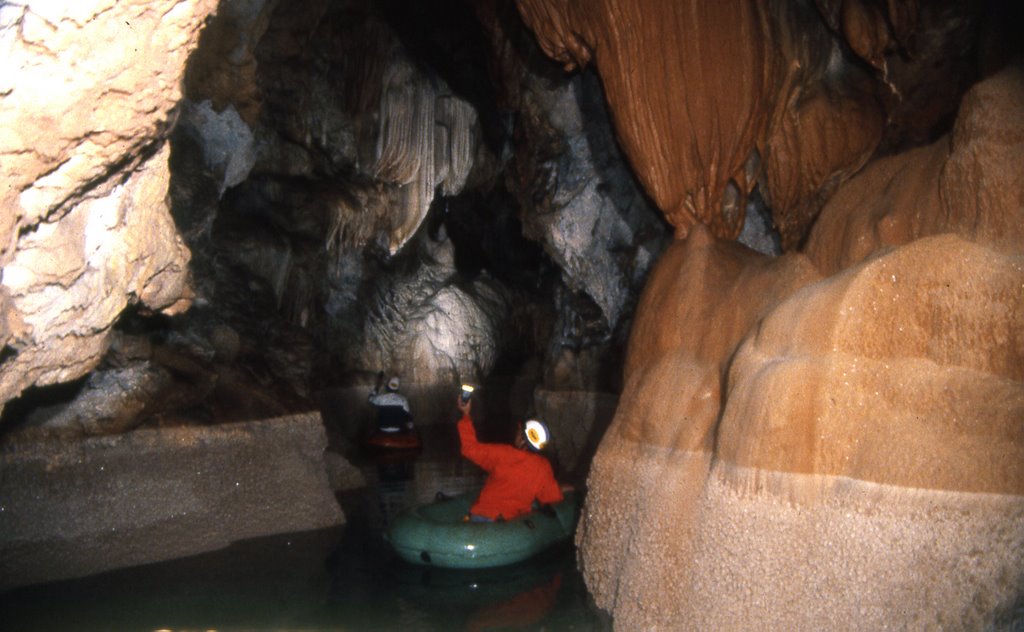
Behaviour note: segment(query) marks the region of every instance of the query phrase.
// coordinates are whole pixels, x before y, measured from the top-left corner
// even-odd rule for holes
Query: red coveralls
[[[476,502],[471,508],[471,513],[493,519],[501,517],[508,520],[531,510],[534,499],[545,505],[563,500],[562,491],[553,474],[551,466],[547,459],[535,453],[508,445],[482,443],[478,442],[473,422],[468,415],[464,415],[458,424],[462,455],[485,470],[489,475]]]

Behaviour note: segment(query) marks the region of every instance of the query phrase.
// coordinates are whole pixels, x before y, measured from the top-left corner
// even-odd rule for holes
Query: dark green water
[[[366,487],[338,496],[348,521],[344,527],[318,532],[291,534],[238,543],[226,549],[185,559],[112,572],[88,578],[14,590],[0,595],[0,629],[5,630],[529,630],[610,630],[610,620],[594,607],[575,565],[575,553],[569,545],[516,565],[482,571],[456,571],[412,566],[397,559],[381,535],[389,521],[405,508],[431,500],[438,491],[453,493],[477,487],[482,481],[480,471],[451,452],[450,428],[437,434],[426,432],[424,453],[412,460],[357,458],[367,482]]]

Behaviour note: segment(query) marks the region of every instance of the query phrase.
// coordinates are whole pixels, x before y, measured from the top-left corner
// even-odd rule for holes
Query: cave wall
[[[571,3],[519,0],[518,5],[546,52],[569,67],[592,62],[602,77],[615,125],[638,176],[682,238],[661,257],[645,289],[630,337],[622,399],[590,469],[587,505],[577,539],[588,588],[623,629],[767,627],[771,628],[1000,626],[1019,617],[1024,507],[1021,422],[1024,416],[1021,237],[1020,68],[1012,66],[960,95],[955,88],[980,72],[944,47],[984,20],[971,11],[903,6],[856,3],[735,3],[603,2],[585,9]],[[742,170],[753,148],[761,157],[759,187],[790,252],[774,261],[728,241],[737,232],[731,197],[751,190]],[[900,84],[902,69],[929,59],[951,72],[926,112],[914,108],[924,84]],[[698,84],[711,93],[683,89]]]
[[[536,406],[564,420],[578,454],[592,447],[622,386],[623,398],[590,468],[589,496],[577,543],[589,588],[622,628],[728,627],[742,620],[783,627],[983,626],[1007,621],[1022,601],[1022,375],[1021,71],[1015,67],[997,74],[1010,49],[999,3],[747,2],[497,0],[471,3],[488,44],[475,64],[466,63],[464,4],[437,3],[450,26],[427,30],[423,8],[356,0],[146,3],[97,1],[68,6],[31,3],[0,5],[0,44],[11,70],[0,79],[0,193],[3,251],[0,402],[28,389],[86,378],[75,402],[43,415],[61,440],[125,431],[142,422],[209,422],[307,410],[329,379],[361,403],[379,368],[443,389],[488,373],[502,355],[524,345],[546,366]],[[775,258],[736,245],[750,203],[768,208],[787,254]],[[658,208],[679,238],[663,254],[665,228],[651,209]],[[495,253],[512,251],[519,270],[496,264]],[[591,67],[583,74],[565,75],[540,50],[566,68]],[[618,160],[620,147],[636,178]]]
[[[129,303],[174,315],[188,308],[191,298],[188,277],[189,252],[177,233],[164,200],[169,177],[167,139],[181,94],[179,79],[205,19],[218,5],[211,0],[183,2],[87,2],[68,7],[46,3],[4,4],[0,10],[5,71],[0,96],[0,180],[0,245],[3,363],[0,373],[0,401],[6,402],[30,386],[66,382],[84,375],[98,363],[109,342],[111,326]]]
[[[106,69],[82,63],[77,82],[104,95],[143,94],[137,117],[112,124],[102,112],[125,104],[100,100],[86,117],[84,100],[50,106],[71,121],[86,120],[125,138],[102,155],[81,155],[77,169],[112,170],[83,185],[50,179],[47,191],[67,197],[37,229],[29,214],[15,214],[17,238],[5,256],[4,403],[25,394],[4,425],[67,438],[128,430],[142,423],[203,423],[300,412],[319,405],[323,392],[338,388],[360,394],[342,407],[358,406],[378,371],[401,375],[412,392],[448,392],[458,381],[483,381],[499,362],[548,367],[535,377],[554,398],[581,398],[580,410],[613,397],[621,382],[621,351],[644,277],[666,241],[666,226],[622,160],[596,74],[566,77],[541,53],[510,2],[484,31],[469,5],[444,2],[427,11],[394,3],[336,0],[291,5],[255,0],[214,3],[189,17],[189,39],[168,59],[155,60],[157,48],[113,47],[102,64],[115,64],[124,83],[148,70],[161,78],[150,87],[102,91]],[[20,6],[4,8],[6,40],[24,67],[24,84],[5,96],[5,112],[23,118],[37,94],[28,92],[38,65],[18,34],[48,20],[69,30],[61,46],[71,51],[100,36],[103,24]],[[159,107],[147,101],[155,86],[168,87]],[[85,254],[72,256],[83,232],[89,233]],[[24,133],[10,144],[43,142]]]

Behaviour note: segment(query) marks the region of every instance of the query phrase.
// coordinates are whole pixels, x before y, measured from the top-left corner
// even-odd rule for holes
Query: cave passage
[[[424,451],[416,457],[366,454],[353,459],[366,480],[366,486],[337,494],[347,518],[345,526],[316,531],[277,535],[234,543],[223,550],[171,561],[114,571],[81,579],[18,589],[0,594],[5,626],[11,629],[224,629],[483,630],[497,625],[552,629],[611,630],[610,619],[595,607],[576,568],[574,547],[565,544],[524,562],[503,568],[461,571],[415,566],[399,560],[381,535],[401,511],[433,500],[438,491],[451,495],[480,488],[483,472],[458,456],[454,425],[435,425],[423,430]]]
[[[636,629],[1019,629],[1024,618],[1024,167],[1024,4],[1018,0],[305,0],[127,0],[77,3],[0,1],[0,183],[0,607],[5,628],[483,628],[489,623],[550,629]],[[537,417],[551,429],[553,470],[586,498],[573,545],[522,565],[471,576],[404,567],[396,562],[381,532],[401,509],[479,484],[481,474],[456,453],[454,400],[462,384],[475,385],[474,414],[482,441],[510,442],[518,422]],[[411,411],[416,458],[370,451],[377,420],[368,396],[394,380]]]

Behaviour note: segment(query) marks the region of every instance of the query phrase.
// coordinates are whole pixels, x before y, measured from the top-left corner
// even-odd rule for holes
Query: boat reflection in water
[[[562,629],[589,630],[610,629],[610,620],[593,606],[575,564],[574,548],[570,539],[524,561],[496,568],[450,569],[411,564],[400,559],[384,538],[384,533],[405,510],[434,501],[439,492],[450,496],[479,489],[485,475],[475,466],[461,458],[451,446],[458,444],[454,436],[426,437],[424,453],[400,462],[393,459],[362,464],[368,487],[340,498],[349,522],[331,565],[335,582],[332,592],[332,606],[342,623],[356,629],[382,630],[406,628],[412,630]],[[441,445],[432,446],[431,438]]]
[[[575,565],[574,552],[570,541],[520,563],[500,568],[462,571],[416,566],[401,561],[383,538],[384,529],[405,509],[428,502],[440,491],[453,494],[480,487],[482,472],[453,453],[454,427],[444,427],[439,450],[426,450],[417,458],[365,460],[359,463],[368,485],[339,496],[347,520],[343,527],[308,533],[292,533],[235,543],[220,550],[188,558],[115,571],[81,579],[18,589],[0,595],[0,628],[15,630],[156,630],[160,629],[329,630],[479,630],[488,629],[611,630],[608,618],[594,608]]]

